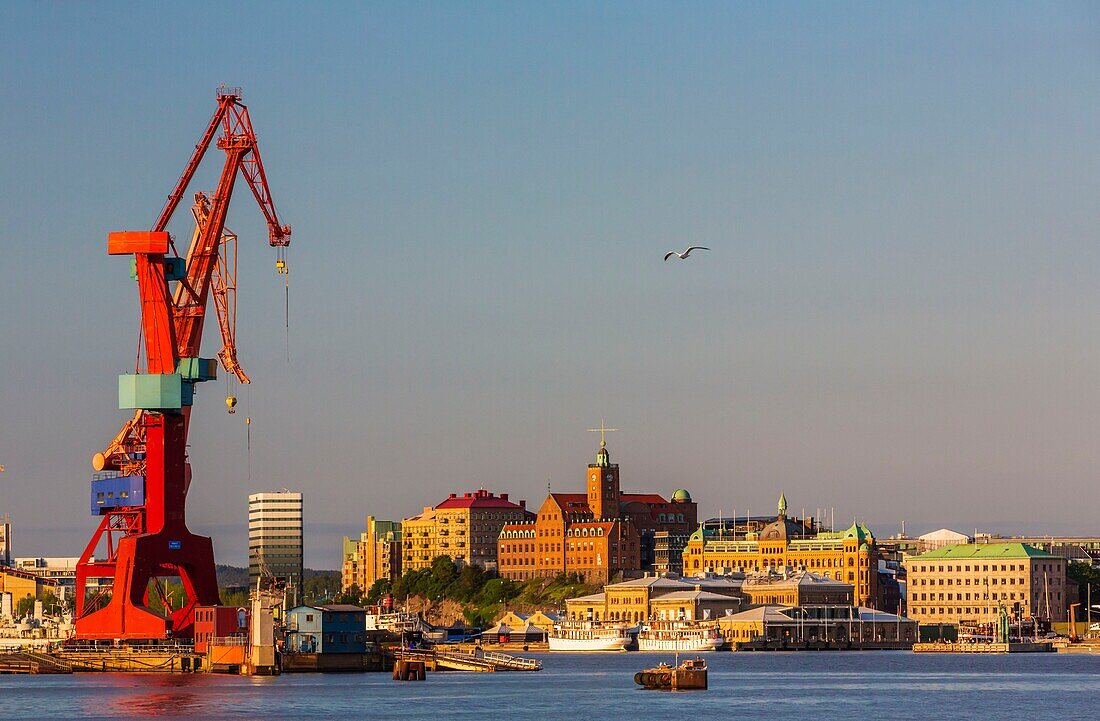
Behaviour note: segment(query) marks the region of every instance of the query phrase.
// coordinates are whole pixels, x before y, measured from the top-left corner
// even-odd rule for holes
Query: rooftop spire
[[[788,506],[785,494],[781,491],[778,503],[778,517],[786,518]]]
[[[606,448],[606,443],[605,436],[606,432],[613,432],[619,430],[615,428],[607,428],[602,420],[600,428],[586,429],[590,432],[600,432],[601,436],[600,447],[597,456],[596,464],[599,466],[606,466],[610,465],[609,460],[609,454]]]

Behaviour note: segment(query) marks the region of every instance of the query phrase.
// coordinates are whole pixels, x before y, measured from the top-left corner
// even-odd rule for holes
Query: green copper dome
[[[692,501],[690,493],[685,489],[678,489],[673,492],[671,500],[674,502],[689,503]]]

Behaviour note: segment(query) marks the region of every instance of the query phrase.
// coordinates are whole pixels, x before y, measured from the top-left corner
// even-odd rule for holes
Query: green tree
[[[339,604],[362,605],[362,592],[360,588],[356,583],[352,585],[336,594],[334,598],[334,602]]]
[[[24,616],[33,612],[35,599],[34,597],[29,594],[17,601],[15,612],[16,616]]]
[[[389,578],[378,578],[371,586],[364,598],[364,603],[368,605],[377,605],[385,595],[392,593],[392,584]]]

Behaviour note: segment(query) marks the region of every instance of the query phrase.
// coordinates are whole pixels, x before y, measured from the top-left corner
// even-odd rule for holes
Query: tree
[[[32,595],[28,594],[17,602],[15,612],[16,616],[24,616],[33,612],[35,599]]]
[[[334,602],[339,604],[362,605],[362,591],[357,584],[353,584],[339,593],[334,597]]]
[[[373,583],[363,599],[364,603],[368,605],[377,605],[384,596],[392,592],[392,584],[389,578],[379,578]]]

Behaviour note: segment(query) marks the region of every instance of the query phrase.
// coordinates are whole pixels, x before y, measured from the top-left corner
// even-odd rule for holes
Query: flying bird
[[[687,259],[693,250],[710,250],[709,248],[701,246],[689,246],[682,254],[675,251],[669,251],[664,257],[665,262],[671,257],[675,255],[682,260]]]

